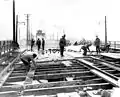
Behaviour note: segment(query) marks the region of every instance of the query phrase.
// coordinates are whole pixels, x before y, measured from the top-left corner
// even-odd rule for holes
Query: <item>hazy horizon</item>
[[[107,18],[107,26],[108,40],[114,41],[120,41],[119,34],[120,30],[119,25],[120,27],[119,0],[69,0],[22,0],[15,0],[16,6],[16,16],[18,13],[19,17],[19,22],[26,22],[26,18],[25,14],[30,14],[29,19],[30,19],[29,23],[30,29],[29,29],[32,34],[35,35],[36,31],[40,29],[44,31],[48,36],[52,37],[54,34],[54,38],[57,38],[57,34],[59,35],[58,40],[64,33],[66,34],[66,38],[70,39],[77,40],[84,38],[90,40],[94,40],[96,35],[97,35],[101,38],[100,39],[104,41],[105,29],[104,20],[105,22],[105,15]],[[2,40],[8,39],[12,39],[12,12],[12,0],[1,0],[0,3],[0,10],[1,14],[0,23],[0,29],[1,33],[0,38]],[[20,32],[20,38],[22,39],[26,37],[26,25],[20,24],[18,26],[18,32]]]

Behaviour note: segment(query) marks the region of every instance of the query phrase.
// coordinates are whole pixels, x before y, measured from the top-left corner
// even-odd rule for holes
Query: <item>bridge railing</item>
[[[0,57],[3,53],[4,54],[12,50],[12,40],[7,40],[5,41],[0,41]]]
[[[120,49],[120,41],[109,41],[110,43],[110,47],[114,49]]]
[[[108,41],[108,44],[110,44],[110,48],[116,50],[120,50],[120,41]],[[104,46],[105,46],[105,42],[101,42],[101,45]]]

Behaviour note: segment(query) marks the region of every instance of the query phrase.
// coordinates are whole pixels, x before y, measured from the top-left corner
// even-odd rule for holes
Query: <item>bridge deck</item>
[[[118,59],[116,60],[120,59],[120,53],[101,53],[102,56],[114,59]]]

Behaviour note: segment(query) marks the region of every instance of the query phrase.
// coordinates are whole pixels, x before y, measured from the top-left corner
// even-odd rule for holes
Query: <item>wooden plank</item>
[[[35,71],[35,69],[31,68],[30,69],[26,77],[24,84],[32,84],[33,79]]]
[[[113,84],[113,85],[118,86],[118,81],[113,79],[113,78],[110,77],[94,69],[91,69],[90,71],[97,75],[101,77],[107,81],[108,81]]]
[[[69,61],[62,61],[64,62],[60,62],[62,63],[66,66],[68,67],[69,65],[70,67],[72,63]]]
[[[79,59],[77,60],[85,64],[89,67],[90,70],[93,69],[98,71],[108,76],[110,76],[110,77],[115,79],[118,80],[118,77],[115,76],[111,74],[100,69],[95,66],[94,67],[94,63],[92,63],[83,59]]]
[[[104,65],[114,69],[120,71],[119,65],[118,67],[115,63],[111,63],[102,59],[101,59],[91,56],[92,59],[93,57],[93,59],[101,61],[100,63],[104,64]]]
[[[24,89],[24,93],[28,93],[26,94],[30,93],[33,94],[38,93],[39,90],[39,93],[43,91],[44,91],[45,94],[49,92],[45,92],[47,91],[51,90],[49,91],[53,90],[52,91],[60,90],[67,89],[71,90],[70,89],[75,91],[76,88],[85,87],[89,87],[87,86],[92,87],[93,87],[93,90],[95,86],[98,90],[98,87],[101,86],[101,87],[107,85],[109,85],[109,83],[102,83],[100,84],[93,84],[79,85],[74,85],[66,86],[56,87],[52,87],[46,88],[48,87],[42,87],[42,88],[38,86],[31,88],[30,88],[32,86],[34,85],[30,85],[31,86],[29,87],[29,84],[27,87],[28,87],[25,91]],[[0,96],[1,94],[5,94],[9,93],[9,94],[17,92],[18,88],[17,90],[16,86],[12,87],[13,86],[5,86],[1,88]],[[5,88],[9,88],[9,92],[8,89],[7,92]],[[19,89],[19,84],[18,87]]]
[[[35,75],[35,78],[48,79],[52,78],[55,79],[53,78],[65,77],[71,75],[79,75],[77,74],[82,75],[86,73],[90,73],[90,71],[83,71],[81,72],[71,72],[59,73],[47,74]]]

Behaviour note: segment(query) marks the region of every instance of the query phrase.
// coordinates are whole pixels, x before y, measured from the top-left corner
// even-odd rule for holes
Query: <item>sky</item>
[[[105,26],[105,15],[107,18],[107,28],[108,40],[120,41],[119,35],[120,31],[120,11],[119,0],[15,0],[16,6],[16,12],[19,16],[19,22],[26,22],[26,15],[24,14],[30,14],[29,18],[30,22],[30,32],[35,35],[36,31],[40,29],[47,34],[45,35],[52,37],[57,38],[57,34],[59,35],[59,39],[63,34],[63,31],[66,35],[67,40],[68,39],[79,40],[83,38],[91,40],[95,39],[96,34],[97,35],[99,36],[101,40],[104,40]],[[0,19],[0,30],[2,34],[0,37],[0,39],[8,39],[12,37],[12,0],[0,0],[0,13],[2,13],[2,15]],[[21,38],[26,36],[26,25],[20,24],[19,25],[19,29]]]

